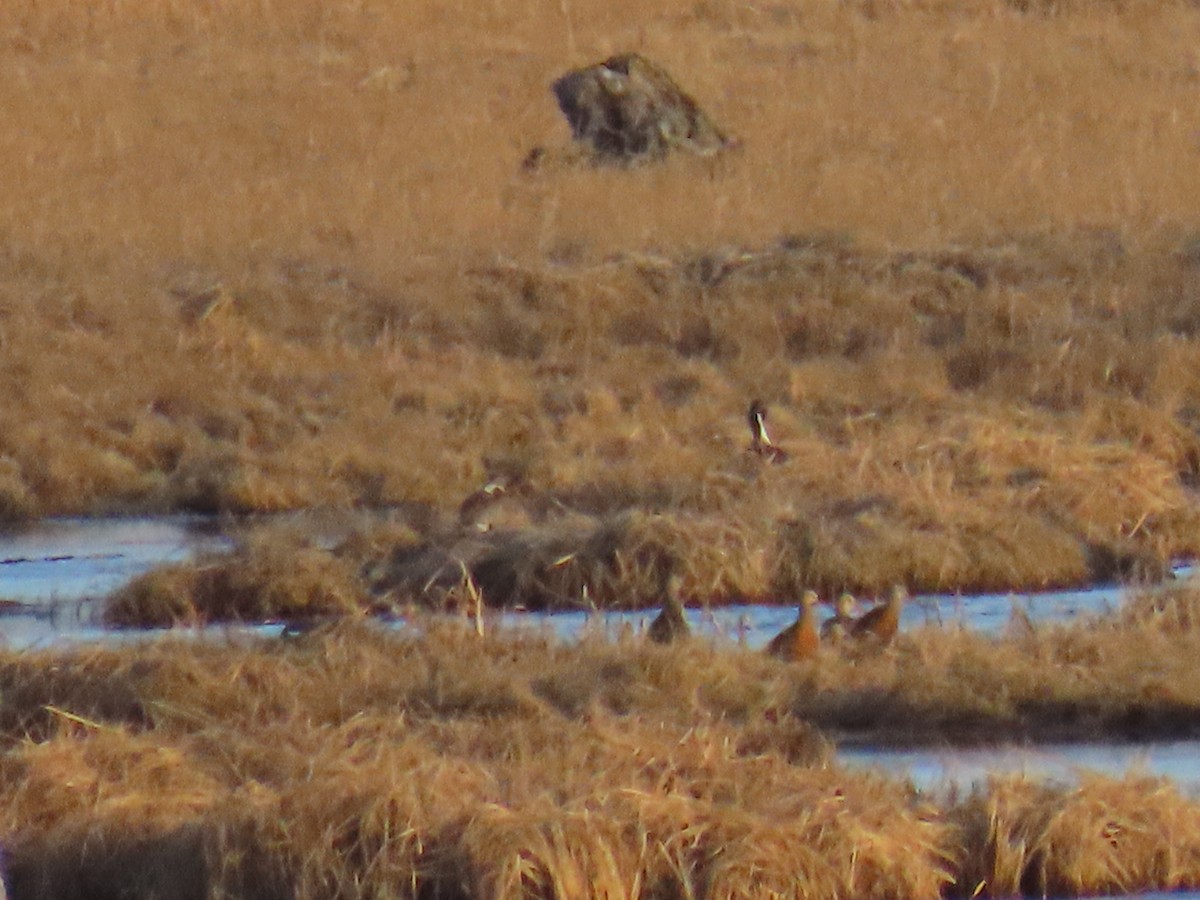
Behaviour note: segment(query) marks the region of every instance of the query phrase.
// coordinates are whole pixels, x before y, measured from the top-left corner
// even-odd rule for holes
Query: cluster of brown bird
[[[889,597],[860,616],[856,616],[856,599],[848,593],[843,593],[835,604],[835,614],[818,627],[816,609],[820,600],[816,592],[809,590],[802,595],[796,620],[771,640],[764,649],[767,654],[784,661],[797,662],[815,658],[822,643],[838,645],[844,642],[865,646],[883,647],[892,642],[898,631],[901,612],[908,595],[906,589],[898,585],[893,588]],[[663,644],[675,642],[691,635],[680,596],[681,579],[677,574],[669,579],[661,611],[648,628],[647,636],[653,642]]]
[[[898,629],[900,615],[907,593],[903,587],[896,585],[887,601],[876,605],[861,616],[856,616],[856,600],[846,592],[836,602],[834,615],[818,627],[815,609],[819,603],[818,595],[810,590],[803,593],[796,621],[771,640],[765,649],[769,655],[787,661],[799,661],[814,658],[821,644],[839,644],[845,642],[883,646],[891,642]],[[459,510],[459,526],[465,529],[487,531],[495,525],[493,518],[504,503],[529,493],[529,486],[520,475],[500,473],[463,502]],[[690,633],[680,597],[681,579],[677,573],[667,578],[661,612],[649,627],[648,638],[663,645],[687,637]],[[751,435],[748,452],[770,464],[780,464],[789,461],[790,455],[771,440],[767,430],[767,412],[764,402],[756,399],[750,405],[747,417]]]
[[[785,661],[800,661],[814,658],[822,642],[837,644],[852,642],[861,645],[887,646],[893,640],[899,628],[900,616],[908,594],[902,586],[896,585],[892,590],[887,600],[876,605],[859,617],[854,616],[856,601],[852,595],[845,593],[837,600],[834,614],[818,630],[815,609],[819,601],[817,594],[807,590],[802,597],[796,621],[771,640],[766,649],[767,654]]]

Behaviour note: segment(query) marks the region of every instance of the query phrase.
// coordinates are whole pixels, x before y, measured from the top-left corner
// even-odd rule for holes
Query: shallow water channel
[[[201,517],[171,516],[155,518],[107,519],[60,519],[43,521],[31,527],[0,534],[0,637],[9,648],[19,649],[72,641],[101,639],[114,634],[100,627],[102,597],[144,572],[164,564],[186,561],[201,553],[228,549],[233,543],[211,520]]]
[[[172,517],[96,520],[49,520],[19,531],[0,534],[0,640],[12,650],[144,638],[152,632],[105,630],[100,621],[102,597],[118,586],[156,566],[230,548],[234,541],[213,520],[200,517]],[[1072,783],[1084,769],[1117,776],[1129,771],[1172,778],[1183,791],[1200,796],[1200,741],[1178,741],[1112,745],[1083,744],[912,750],[844,748],[838,752],[842,762],[853,767],[875,768],[908,780],[921,791],[964,790],[994,774],[1020,772],[1031,778]],[[1052,623],[1111,612],[1122,603],[1124,588],[1109,585],[1080,590],[1030,594],[936,595],[915,597],[903,613],[902,628],[934,622],[997,635],[1007,624],[1015,606],[1036,623]],[[745,605],[708,610],[688,609],[689,621],[696,632],[758,648],[796,616],[794,606]],[[498,624],[551,630],[567,640],[592,628],[615,634],[628,626],[639,629],[655,614],[654,610],[632,613],[498,614]],[[279,625],[232,629],[236,632],[279,633]],[[1190,575],[1190,568],[1179,568],[1177,576]]]
[[[852,768],[871,769],[908,780],[917,790],[933,794],[953,790],[960,793],[985,784],[990,776],[1021,775],[1031,779],[1066,784],[1074,783],[1082,773],[1093,772],[1118,777],[1127,773],[1171,779],[1187,796],[1200,799],[1200,740],[1179,740],[1108,744],[1060,743],[1031,746],[991,746],[964,748],[927,748],[908,750],[844,747],[838,750],[839,761]]]
[[[138,633],[107,631],[101,625],[102,597],[134,577],[157,566],[231,548],[234,542],[217,520],[196,516],[168,516],[152,518],[47,520],[20,530],[0,534],[0,640],[16,649],[66,642],[128,639]],[[1006,626],[1017,607],[1035,623],[1064,622],[1080,616],[1107,614],[1120,606],[1125,589],[1113,584],[1078,590],[1020,593],[915,596],[903,611],[902,628],[934,623],[996,635]],[[739,642],[755,650],[795,618],[794,605],[742,605],[686,611],[690,624],[697,633]],[[546,628],[568,640],[596,627],[615,634],[625,627],[642,628],[657,611],[597,613],[582,610],[555,614],[503,613],[496,617],[504,626]],[[1190,568],[1179,567],[1176,575],[1190,575]]]

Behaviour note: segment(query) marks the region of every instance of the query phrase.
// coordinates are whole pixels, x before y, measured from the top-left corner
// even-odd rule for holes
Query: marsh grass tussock
[[[823,651],[815,661],[788,665],[736,647],[699,640],[668,646],[590,636],[573,645],[529,632],[477,634],[464,624],[430,619],[416,635],[355,621],[295,638],[203,642],[166,638],[136,646],[0,654],[5,749],[0,755],[0,829],[18,896],[48,897],[130,883],[135,895],[284,897],[370,896],[553,897],[970,896],[978,885],[989,896],[1184,887],[1200,883],[1199,807],[1167,783],[1133,774],[1121,780],[1088,776],[1072,787],[999,779],[966,796],[922,796],[904,784],[839,767],[827,737],[924,743],[970,741],[993,735],[1066,738],[1195,733],[1200,714],[1194,629],[1137,621],[1019,630],[997,642],[933,627],[902,635],[887,651],[857,656]]]
[[[129,625],[272,619],[330,621],[287,640],[182,641],[0,654],[0,830],[15,896],[323,898],[412,897],[910,897],[1077,893],[1198,886],[1195,802],[1138,776],[1061,788],[1004,780],[944,803],[836,766],[828,739],[922,743],[1020,737],[1195,735],[1200,714],[1193,588],[1144,598],[1119,617],[1055,629],[1016,624],[999,642],[941,627],[903,633],[883,652],[830,652],[790,665],[716,641],[663,646],[593,634],[574,645],[428,615],[472,603],[536,608],[656,606],[670,574],[689,603],[821,594],[1029,587],[1155,576],[1169,559],[1200,554],[1200,267],[1196,233],[1195,7],[1184,0],[948,0],[750,5],[729,0],[530,4],[123,3],[85,9],[69,0],[18,0],[0,9],[0,103],[13,127],[0,148],[0,371],[0,515],[386,510],[387,522],[335,544],[263,530],[228,555],[150,573],[108,599],[107,620]],[[521,171],[529,148],[567,139],[548,87],[554,75],[630,46],[662,64],[742,145],[738,152],[623,171]],[[514,517],[485,532],[458,520],[461,503],[500,472],[528,484]],[[749,452],[744,410],[758,396],[789,459],[771,467]],[[394,633],[360,614],[408,617]]]
[[[139,576],[107,597],[103,615],[108,625],[159,627],[183,622],[258,621],[271,619],[308,620],[358,614],[372,609],[363,582],[347,560],[326,552],[297,537],[268,530],[243,542],[237,551],[186,564],[166,565]]]
[[[960,825],[964,837],[966,866],[959,885],[969,891],[980,885],[987,896],[1076,896],[1136,892],[1142,884],[1154,883],[1168,890],[1195,885],[1200,873],[1200,810],[1170,782],[1132,773],[1118,780],[1085,774],[1077,788],[1065,791],[1013,777],[991,779],[986,788],[954,809],[951,815]]]
[[[801,16],[716,2],[682,16],[671,4],[576,4],[570,15],[518,5],[466,11],[446,21],[425,6],[372,13],[300,0],[217,15],[151,0],[86,18],[62,0],[4,10],[5,110],[27,125],[3,150],[0,276],[7,375],[16,387],[0,405],[0,513],[5,517],[184,510],[233,513],[319,507],[400,510],[407,526],[434,544],[461,502],[501,469],[520,471],[530,486],[530,525],[637,514],[665,516],[700,530],[681,549],[700,593],[763,596],[778,588],[974,588],[1064,584],[1146,568],[1197,550],[1197,258],[1190,206],[1196,115],[1190,102],[1191,6],[1169,3],[816,3]],[[682,159],[633,171],[520,172],[529,147],[567,139],[548,84],[556,74],[612,53],[630,35],[743,144],[719,161]],[[765,470],[745,450],[744,409],[761,396],[790,463]],[[45,96],[76,96],[97,113],[86,122]],[[715,532],[738,553],[704,555]]]

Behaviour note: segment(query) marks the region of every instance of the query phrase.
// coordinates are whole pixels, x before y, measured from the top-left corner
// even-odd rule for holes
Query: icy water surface
[[[208,518],[175,516],[154,518],[49,520],[19,532],[0,533],[0,634],[10,648],[45,644],[58,638],[83,639],[103,637],[106,631],[99,627],[99,600],[107,593],[156,566],[191,559],[199,553],[226,549],[232,544]]]
[[[153,567],[232,547],[232,540],[211,519],[183,516],[112,520],[52,520],[19,532],[0,534],[0,641],[13,649],[93,641],[138,640],[151,632],[109,632],[100,625],[100,604],[105,594]],[[1020,773],[1032,779],[1074,784],[1085,770],[1118,777],[1129,772],[1170,778],[1186,793],[1200,798],[1200,740],[1127,744],[1060,744],[1020,747],[908,750],[841,748],[837,759],[851,768],[874,768],[894,777],[906,778],[921,791],[968,790],[995,774]],[[1120,606],[1126,590],[1111,584],[1082,590],[1035,593],[914,597],[904,610],[902,628],[934,623],[997,635],[1008,623],[1015,607],[1039,624],[1111,612]],[[757,648],[795,618],[795,606],[746,605],[709,610],[687,610],[689,621],[697,633]],[[571,640],[594,628],[611,635],[644,629],[657,610],[630,613],[496,614],[490,624],[547,630]],[[1144,900],[1200,900],[1200,893],[1136,894]],[[238,633],[279,634],[280,625],[227,629]],[[1190,568],[1179,568],[1177,577],[1190,576]]]
[[[233,543],[214,520],[203,517],[174,516],[157,518],[48,520],[21,531],[0,534],[0,635],[9,647],[37,646],[60,640],[73,641],[115,637],[100,627],[100,602],[105,594],[153,567],[229,548]],[[914,597],[903,612],[903,629],[931,623],[995,634],[1006,626],[1015,606],[1036,623],[1064,621],[1082,615],[1104,614],[1119,607],[1125,589],[1109,584],[1083,590],[1023,594],[998,593],[961,597],[938,595]],[[706,610],[688,609],[688,619],[697,633],[758,648],[795,618],[795,606],[745,605]],[[642,630],[657,610],[628,613],[571,612],[544,615],[504,612],[495,621],[508,626],[546,628],[565,638],[575,638],[591,628],[617,635],[624,629]]]
[[[989,746],[969,748],[939,748],[912,750],[841,748],[837,751],[837,759],[848,767],[879,770],[890,776],[908,779],[920,791],[931,792],[953,789],[961,792],[985,784],[988,777],[998,775],[1023,775],[1031,780],[1068,784],[1075,784],[1083,774],[1089,772],[1118,777],[1131,773],[1148,776],[1169,778],[1187,795],[1200,798],[1200,740],[1178,740],[1112,744],[1066,743],[1031,746]]]
[[[964,596],[942,595],[921,595],[912,597],[902,612],[901,627],[907,629],[933,624],[997,635],[1009,624],[1014,609],[1018,609],[1036,624],[1063,622],[1080,616],[1108,614],[1119,608],[1129,588],[1117,585],[1102,585],[1084,589],[1035,593],[999,593]],[[695,633],[741,642],[751,649],[760,648],[796,618],[796,607],[791,605],[740,605],[703,610],[687,609],[686,616]],[[600,628],[613,635],[628,627],[636,631],[644,629],[656,614],[656,609],[634,612],[589,613],[581,611],[537,616],[515,613],[501,614],[499,622],[519,627],[537,619],[563,638],[572,638],[591,628]],[[1178,566],[1175,571],[1176,578],[1190,577],[1191,566]],[[827,604],[818,609],[822,619],[833,613]],[[860,612],[870,607],[869,599],[860,604]]]

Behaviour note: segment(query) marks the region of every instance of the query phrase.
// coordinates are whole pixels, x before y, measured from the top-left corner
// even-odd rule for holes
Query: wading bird
[[[667,644],[690,637],[690,629],[685,619],[682,603],[679,596],[682,580],[681,576],[674,574],[668,579],[665,595],[660,613],[650,625],[647,634],[651,641],[661,644]]]
[[[902,585],[896,585],[892,589],[889,599],[884,603],[877,605],[852,624],[850,635],[857,640],[874,640],[883,645],[890,643],[898,631],[900,615],[908,593]]]
[[[751,432],[751,440],[750,451],[772,463],[782,463],[788,459],[788,455],[784,450],[773,443],[768,434],[766,427],[767,414],[765,405],[759,400],[754,400],[749,407],[748,420]]]
[[[819,635],[816,623],[815,608],[818,602],[818,595],[813,590],[806,590],[802,596],[796,621],[771,640],[764,651],[769,655],[788,662],[800,661],[815,658],[819,645]]]
[[[857,610],[857,601],[850,593],[846,592],[841,594],[836,603],[834,615],[823,623],[820,630],[821,639],[835,644],[840,643],[848,636],[854,624]]]

